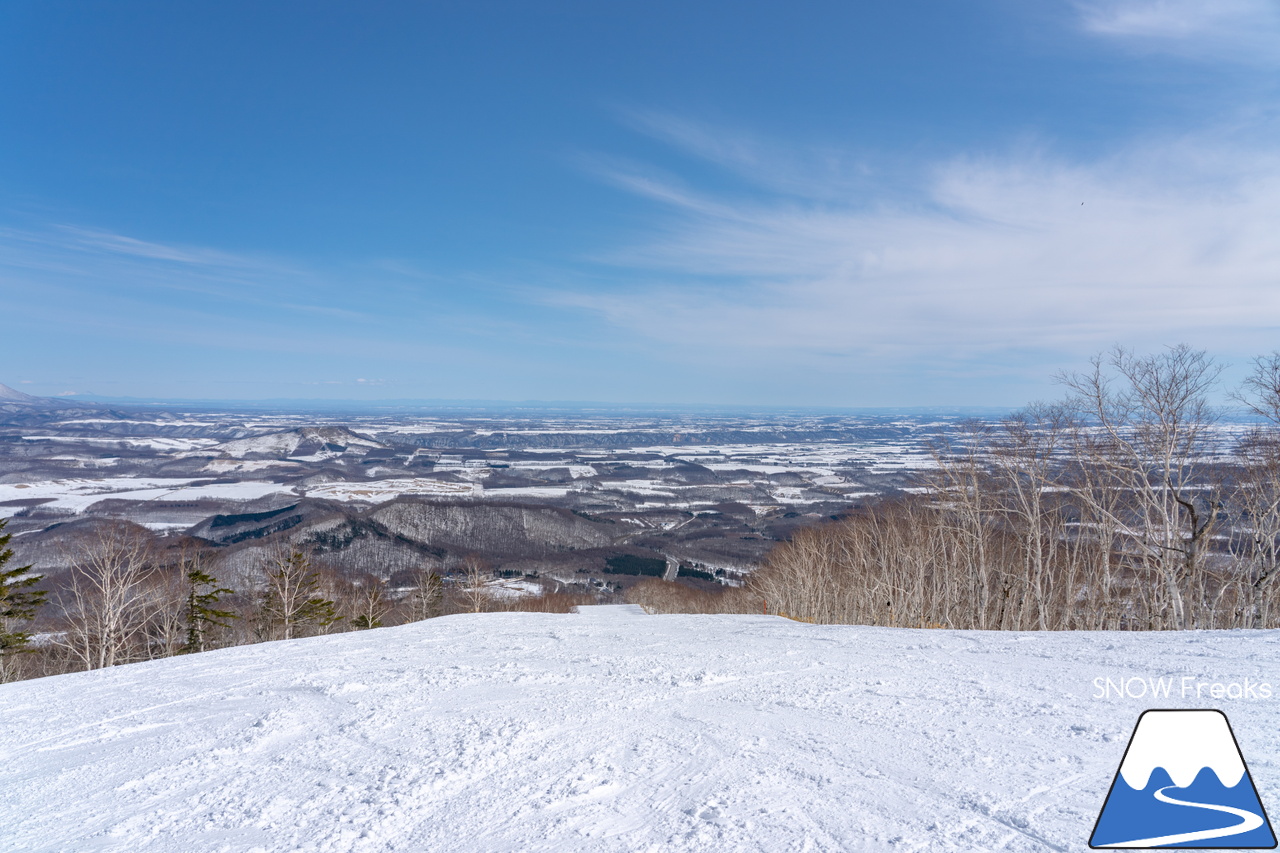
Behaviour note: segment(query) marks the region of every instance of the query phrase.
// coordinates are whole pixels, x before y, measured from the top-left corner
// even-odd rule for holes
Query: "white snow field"
[[[1280,632],[1023,634],[809,625],[765,616],[648,616],[634,608],[589,608],[569,615],[514,613],[456,615],[401,627],[260,645],[0,686],[0,849],[7,851],[327,851],[1083,851],[1140,711],[1150,707],[1220,707],[1228,715],[1264,804],[1280,815],[1280,698],[1179,698],[1181,680],[1280,685]],[[1099,698],[1094,679],[1174,678],[1171,698]]]

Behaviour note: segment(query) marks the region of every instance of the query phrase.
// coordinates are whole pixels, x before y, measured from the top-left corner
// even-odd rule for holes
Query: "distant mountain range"
[[[1013,412],[1013,406],[946,406],[866,407],[709,404],[629,403],[589,401],[394,398],[365,400],[322,398],[235,399],[123,397],[87,393],[56,397],[36,397],[0,384],[0,411],[9,403],[36,408],[99,408],[150,409],[178,406],[195,410],[229,411],[376,412],[427,410],[448,410],[460,413],[494,414],[519,411],[544,414],[558,413],[568,415],[632,413],[650,415],[722,414],[727,415],[759,414],[763,416],[792,415],[858,415],[887,417],[933,415],[948,417],[998,418]]]
[[[12,413],[38,410],[85,408],[91,405],[72,399],[43,397],[27,394],[0,383],[0,412]]]
[[[6,385],[0,384],[0,399],[7,402],[28,403],[34,403],[42,399],[13,389]]]

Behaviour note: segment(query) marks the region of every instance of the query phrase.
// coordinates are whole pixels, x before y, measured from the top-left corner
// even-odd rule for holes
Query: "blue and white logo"
[[[1141,715],[1088,843],[1094,849],[1133,848],[1273,849],[1278,843],[1225,714],[1215,710],[1148,710]]]

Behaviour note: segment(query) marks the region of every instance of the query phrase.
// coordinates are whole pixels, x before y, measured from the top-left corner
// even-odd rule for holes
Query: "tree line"
[[[377,576],[345,574],[317,563],[305,549],[283,544],[268,552],[255,572],[237,574],[236,581],[221,580],[217,550],[190,540],[184,547],[163,549],[141,529],[127,524],[106,524],[82,539],[67,558],[71,567],[52,592],[35,588],[43,578],[29,566],[8,567],[13,555],[0,519],[0,682],[89,669],[253,643],[402,624],[454,613],[500,610],[534,610],[566,612],[578,604],[595,602],[592,595],[561,592],[502,599],[489,584],[495,574],[480,558],[466,558],[455,577],[425,567],[411,574],[396,588]],[[34,634],[33,621],[40,614],[40,632]]]
[[[1033,405],[996,423],[969,423],[933,444],[933,466],[910,495],[860,508],[838,522],[803,530],[772,552],[749,584],[771,611],[815,622],[921,627],[1027,630],[1144,630],[1278,627],[1280,615],[1274,593],[1280,535],[1280,353],[1256,359],[1248,379],[1230,396],[1257,421],[1231,433],[1212,404],[1223,368],[1203,352],[1182,345],[1145,357],[1119,347],[1094,359],[1088,372],[1059,375],[1068,393],[1060,402]]]

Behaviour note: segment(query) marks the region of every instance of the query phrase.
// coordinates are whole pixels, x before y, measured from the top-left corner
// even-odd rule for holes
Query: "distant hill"
[[[0,384],[0,401],[27,404],[35,404],[45,399],[27,394],[12,388],[4,384]]]
[[[72,409],[81,410],[94,407],[88,404],[67,398],[53,398],[30,395],[0,383],[0,413],[9,414],[22,414],[35,412],[68,410]]]
[[[304,427],[296,429],[233,440],[215,446],[212,450],[237,458],[285,458],[293,456],[306,456],[322,453],[337,453],[358,449],[364,451],[385,448],[385,444],[342,427]]]

